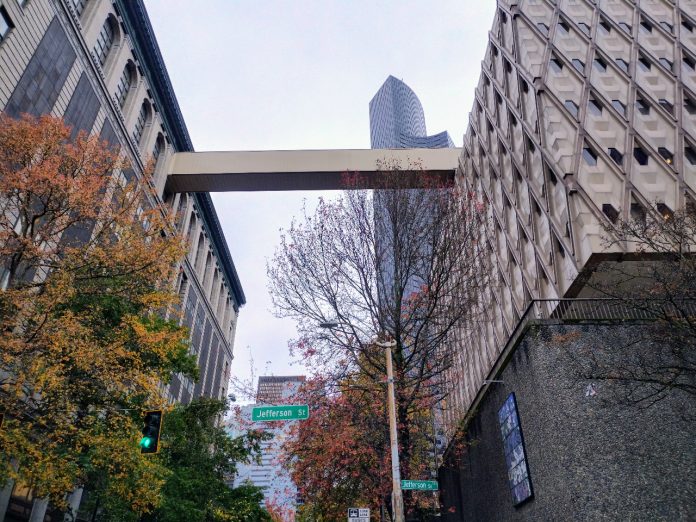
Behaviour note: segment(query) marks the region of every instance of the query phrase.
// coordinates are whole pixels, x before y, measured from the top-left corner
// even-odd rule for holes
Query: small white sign
[[[348,508],[348,522],[370,522],[370,508]]]

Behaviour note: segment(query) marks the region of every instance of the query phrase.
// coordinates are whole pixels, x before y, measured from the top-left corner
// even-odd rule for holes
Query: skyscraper
[[[421,104],[414,91],[402,81],[390,75],[374,96],[369,105],[371,148],[375,149],[402,148],[442,148],[455,146],[446,130],[442,132],[431,136],[427,136],[424,112]]]

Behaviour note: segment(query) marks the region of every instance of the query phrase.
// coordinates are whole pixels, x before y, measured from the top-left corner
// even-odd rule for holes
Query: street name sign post
[[[370,522],[370,508],[348,508],[348,522]]]
[[[280,421],[301,420],[308,419],[309,415],[309,409],[308,405],[283,405],[279,406],[257,406],[252,409],[252,421]]]
[[[403,490],[410,490],[433,491],[438,491],[438,482],[433,480],[401,480],[401,486]]]

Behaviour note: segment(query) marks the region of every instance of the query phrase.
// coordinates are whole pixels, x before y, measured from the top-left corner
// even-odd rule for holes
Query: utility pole
[[[392,502],[394,517],[394,522],[404,522],[404,507],[401,486],[398,443],[397,425],[395,399],[394,383],[392,359],[392,349],[397,343],[393,340],[382,342],[377,341],[376,344],[385,349],[387,372],[388,394],[387,392],[390,436],[392,471],[393,486],[392,497]]]

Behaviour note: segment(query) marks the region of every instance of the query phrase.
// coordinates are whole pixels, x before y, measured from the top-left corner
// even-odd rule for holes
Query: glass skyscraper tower
[[[411,88],[402,81],[390,75],[377,92],[369,104],[371,148],[440,148],[453,147],[454,145],[447,131],[430,136],[427,135],[423,108],[418,98]]]

